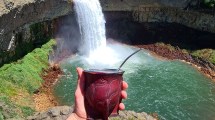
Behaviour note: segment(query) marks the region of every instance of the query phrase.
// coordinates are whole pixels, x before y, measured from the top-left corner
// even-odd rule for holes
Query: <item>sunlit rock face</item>
[[[162,6],[171,7],[182,8],[182,9],[187,7],[190,6],[195,6],[199,4],[198,1],[199,0],[100,0],[100,1],[102,5],[104,10],[109,11],[132,11],[134,8],[135,7],[142,5],[147,6],[147,5],[154,6]]]
[[[26,1],[20,0],[15,0],[17,1],[9,0],[4,0],[0,2],[0,50],[7,50],[10,44],[10,42],[13,36],[14,31],[18,28],[23,26],[24,25],[46,20],[56,18],[60,16],[68,14],[68,13],[71,9],[71,5],[72,4],[67,1],[59,0],[42,0],[44,1],[36,0],[37,1],[31,0],[24,0]]]
[[[16,49],[20,49],[18,45],[23,42],[36,40],[36,44],[42,40],[32,39],[31,38],[30,28],[29,25],[36,23],[41,22],[48,20],[52,20],[60,16],[64,16],[74,12],[74,5],[72,0],[10,0],[2,0],[0,3],[0,64],[2,64],[9,59],[11,59],[11,56],[17,55]],[[215,32],[215,25],[214,16],[191,12],[182,10],[190,6],[196,6],[200,3],[196,2],[199,0],[100,0],[103,11],[115,12],[114,14],[118,14],[116,12],[128,12],[122,16],[132,22],[134,21],[139,23],[150,22],[166,22],[183,24],[183,25],[200,30],[206,31]],[[107,18],[107,22],[111,19],[118,19],[122,14],[118,15],[114,15],[111,17]],[[49,31],[53,29],[53,25],[50,25]],[[23,35],[24,39],[19,35],[20,31]],[[165,11],[161,10],[165,7]],[[166,7],[170,8],[172,9],[166,9]]]

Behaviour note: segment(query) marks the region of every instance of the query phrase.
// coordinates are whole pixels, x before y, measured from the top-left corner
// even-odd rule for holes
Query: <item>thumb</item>
[[[78,89],[83,93],[84,90],[85,80],[83,72],[83,69],[79,67],[77,68],[76,68],[78,75],[78,80],[77,89]]]
[[[81,78],[81,77],[83,73],[83,69],[79,67],[76,68],[78,75],[78,79]]]

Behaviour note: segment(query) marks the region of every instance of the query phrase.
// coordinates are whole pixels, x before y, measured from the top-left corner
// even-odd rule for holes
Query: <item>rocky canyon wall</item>
[[[194,11],[189,11],[171,7],[165,7],[147,6],[139,6],[133,11],[133,15],[132,17],[134,21],[141,22],[161,22],[174,23],[178,23],[186,26],[192,28],[203,31],[207,31],[210,32],[215,33],[215,16],[207,14]]]
[[[73,4],[72,0],[15,0],[1,0],[0,3],[0,65],[15,55],[20,56],[27,52],[17,54],[16,49],[27,49],[19,46],[24,46],[28,45],[31,46],[35,42],[41,42],[40,37],[34,37],[42,34],[41,38],[44,36],[47,37],[47,36],[52,37],[52,34],[50,34],[53,28],[52,20],[61,16],[67,15],[73,12]],[[183,24],[183,25],[200,30],[207,31],[215,33],[215,16],[193,11],[183,10],[190,6],[196,6],[199,4],[199,0],[100,0],[102,7],[104,11],[123,11],[131,13],[127,17],[132,20],[138,22],[166,22]],[[40,22],[50,20],[51,22],[40,23]],[[35,23],[39,23],[39,25],[40,26],[35,25]],[[30,26],[33,25],[33,27]]]
[[[173,7],[177,8],[184,9],[190,6],[198,6],[200,0],[100,0],[101,3],[104,10],[107,11],[131,11],[138,6],[143,5],[148,6],[148,5],[152,6],[169,7]]]

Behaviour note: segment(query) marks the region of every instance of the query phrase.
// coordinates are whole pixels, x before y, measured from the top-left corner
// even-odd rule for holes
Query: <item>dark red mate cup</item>
[[[84,71],[85,81],[85,105],[87,114],[89,119],[99,119],[108,120],[108,118],[111,114],[111,116],[118,115],[118,108],[119,104],[121,101],[121,94],[123,77],[122,76],[124,72],[124,71],[116,69],[104,69],[100,70],[96,69],[89,69],[91,70],[86,70]]]

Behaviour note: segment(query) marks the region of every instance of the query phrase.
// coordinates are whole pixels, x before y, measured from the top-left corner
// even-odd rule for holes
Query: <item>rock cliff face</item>
[[[20,27],[22,27],[27,24],[35,23],[49,19],[52,19],[63,15],[68,14],[69,11],[71,11],[71,2],[63,0],[23,0],[15,0],[17,1],[11,0],[4,0],[0,2],[0,50],[7,51],[11,49],[13,49],[12,45],[15,41],[14,37],[15,35],[16,30]]]
[[[105,11],[133,11],[134,8],[141,5],[160,6],[165,7],[172,7],[179,8],[183,9],[188,7],[189,6],[197,6],[199,4],[199,0],[100,0],[102,6]]]
[[[153,7],[141,6],[134,10],[133,15],[134,21],[141,22],[161,22],[174,23],[178,23],[186,26],[189,27],[203,31],[207,31],[215,33],[215,16],[210,15],[193,11],[189,11],[183,10],[177,8],[167,7]]]
[[[15,0],[17,1],[9,0],[2,0],[4,1],[0,1],[0,50],[7,50],[11,48],[11,44],[15,41],[14,38],[14,32],[17,28],[21,27],[26,24],[36,23],[37,22],[55,18],[61,16],[68,14],[72,9],[72,2],[71,0],[65,1],[67,0]],[[197,0],[100,0],[104,10],[107,11],[134,11],[137,7],[141,5],[162,6],[167,6],[180,8],[184,8],[192,3],[193,5],[197,4]],[[165,15],[167,16],[170,14],[168,13]],[[145,11],[141,11],[144,13],[145,15]],[[144,15],[140,14],[138,15],[142,16]],[[150,14],[152,13],[147,13]]]
[[[15,0],[1,0],[0,3],[0,65],[4,63],[4,61],[13,60],[11,57],[15,55],[20,56],[26,53],[27,52],[20,53],[20,55],[17,55],[17,49],[21,49],[19,48],[20,42],[22,46],[36,41],[39,39],[32,39],[32,33],[30,25],[40,22],[53,19],[58,17],[67,15],[73,11],[72,0]],[[114,11],[112,12],[121,11],[130,13],[127,19],[141,23],[144,22],[163,22],[178,23],[193,28],[205,31],[214,32],[215,34],[215,17],[211,15],[195,12],[183,10],[189,6],[196,6],[199,4],[199,0],[100,0],[102,6],[104,11]],[[29,37],[24,37],[27,39],[23,39],[19,36],[31,36]],[[53,26],[51,24],[50,28],[51,30]],[[43,30],[44,34],[47,34]],[[41,27],[44,28],[49,28],[47,27]],[[41,31],[36,31],[40,33]]]
[[[38,23],[47,20],[51,20],[60,16],[68,14],[71,11],[72,7],[72,2],[68,0],[69,1],[61,0],[15,0],[17,1],[11,0],[1,0],[0,3],[0,66],[7,61],[13,61],[26,54],[37,46],[36,44],[45,42],[44,39],[45,38],[49,36],[51,37],[50,31],[52,31],[49,29],[53,29],[51,24],[48,24],[51,22]]]

